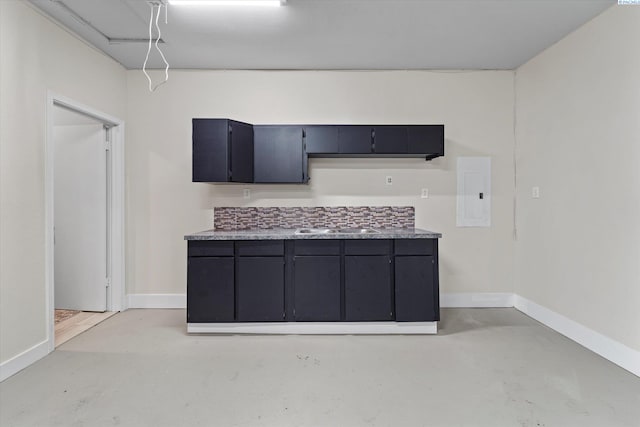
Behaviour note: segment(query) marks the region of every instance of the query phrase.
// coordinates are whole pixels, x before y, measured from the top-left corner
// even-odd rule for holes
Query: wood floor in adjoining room
[[[103,321],[117,313],[115,312],[90,312],[70,310],[56,310],[55,327],[55,346],[57,347],[80,334],[88,330]]]
[[[187,335],[185,310],[128,310],[106,320],[57,348],[54,352],[0,384],[0,425],[4,427],[57,426],[281,426],[364,426],[617,427],[638,427],[640,418],[640,378],[628,372],[513,309],[443,309],[438,336],[405,336]]]

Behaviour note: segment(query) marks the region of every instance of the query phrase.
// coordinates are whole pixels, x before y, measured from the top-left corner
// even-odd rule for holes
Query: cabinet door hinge
[[[106,278],[106,288],[109,288],[111,285],[111,280],[110,278]]]

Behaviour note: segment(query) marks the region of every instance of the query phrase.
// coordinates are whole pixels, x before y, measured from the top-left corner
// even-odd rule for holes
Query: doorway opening
[[[124,309],[124,205],[123,122],[117,119],[63,97],[50,93],[47,111],[46,174],[46,212],[47,311],[49,351],[71,338]]]

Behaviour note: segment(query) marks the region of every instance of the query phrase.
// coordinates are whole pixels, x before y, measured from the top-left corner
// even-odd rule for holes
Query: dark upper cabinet
[[[408,153],[408,126],[374,126],[374,153],[379,154],[404,154]]]
[[[307,154],[331,154],[338,153],[338,127],[329,125],[319,125],[315,126],[304,126],[304,136],[305,150]]]
[[[193,138],[192,181],[197,182],[281,183],[308,183],[308,156],[327,157],[383,156],[411,157],[424,156],[428,160],[444,155],[444,125],[253,125],[227,119],[193,119]]]
[[[253,136],[253,127],[249,124],[226,119],[192,119],[192,141],[193,147],[192,156],[192,182],[253,182],[254,161]]]
[[[344,125],[342,126],[336,126],[338,131],[338,153],[343,154],[372,154],[372,126],[354,125]]]
[[[444,155],[444,125],[417,125],[413,126],[408,126],[408,154],[426,154],[428,159]]]
[[[254,183],[297,183],[306,182],[306,168],[304,168],[305,158],[303,154],[303,137],[301,126],[292,126],[256,125],[254,129]]]

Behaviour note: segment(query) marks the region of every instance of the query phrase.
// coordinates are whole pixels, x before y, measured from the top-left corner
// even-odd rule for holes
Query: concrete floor
[[[185,310],[146,310],[122,312],[59,347],[55,352],[0,384],[0,426],[13,426],[353,426],[598,426],[640,426],[640,379],[513,309],[442,309],[441,332],[436,336],[186,336]]]

